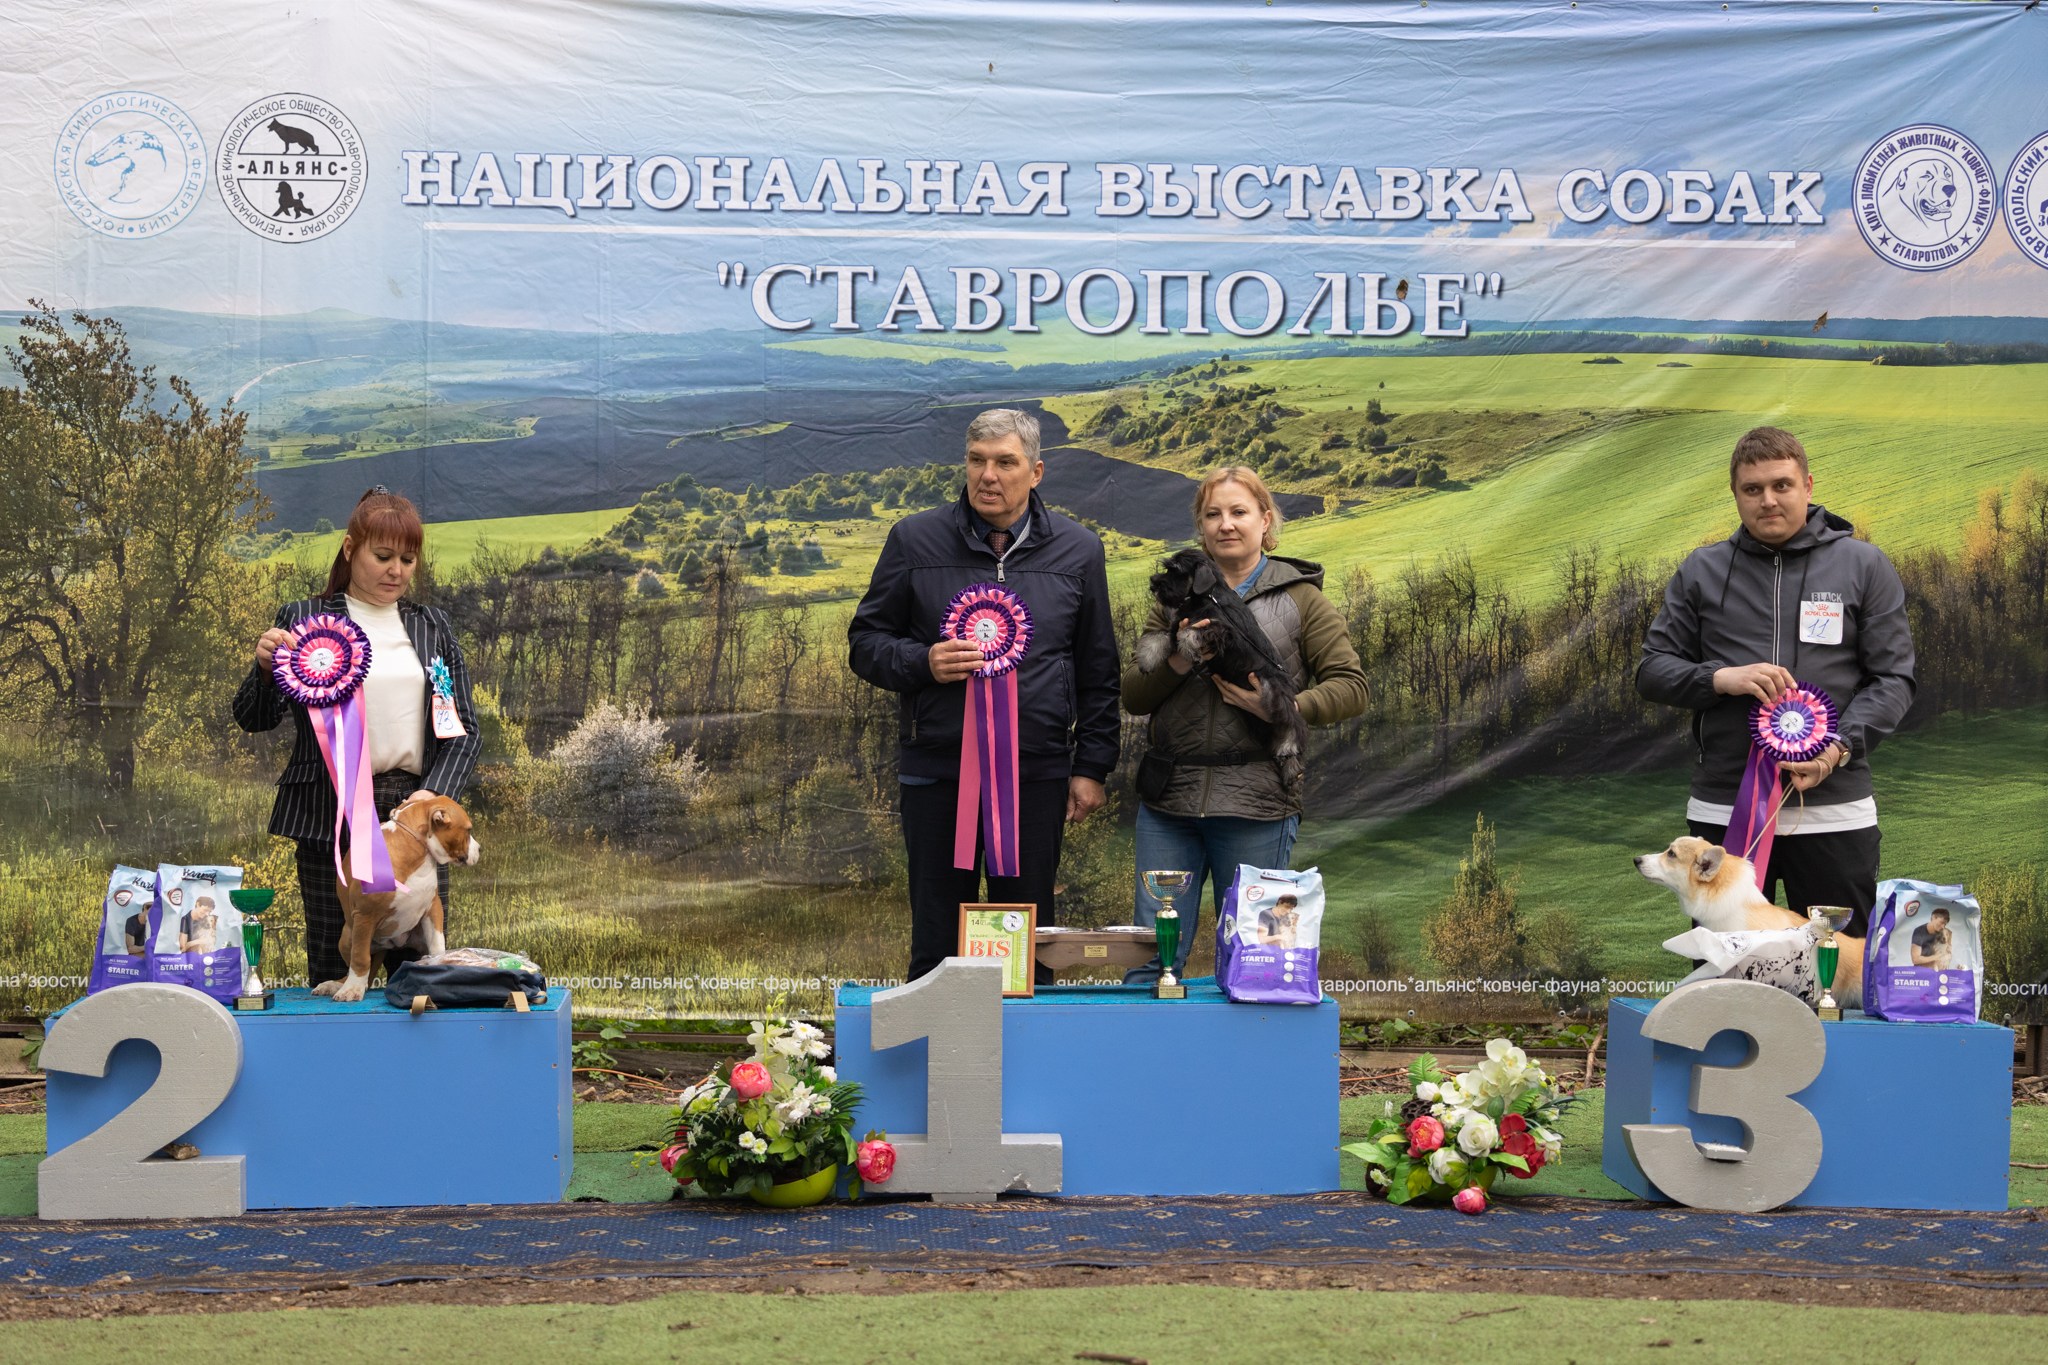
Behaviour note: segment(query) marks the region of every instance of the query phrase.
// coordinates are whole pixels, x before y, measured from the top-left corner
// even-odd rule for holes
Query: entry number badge
[[[1806,643],[1837,645],[1843,642],[1843,607],[1841,603],[1826,601],[1802,601],[1800,605],[1800,639]]]
[[[431,688],[431,721],[434,735],[438,739],[445,740],[463,736],[466,732],[459,716],[452,693],[452,675],[444,659],[437,655],[427,667]]]

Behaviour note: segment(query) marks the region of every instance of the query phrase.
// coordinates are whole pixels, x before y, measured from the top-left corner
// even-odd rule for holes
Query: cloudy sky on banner
[[[745,291],[717,284],[717,262],[866,263],[887,282],[915,263],[950,316],[951,266],[1271,271],[1305,304],[1316,272],[1500,272],[1508,293],[1468,305],[1473,320],[1640,314],[1683,317],[1918,316],[1952,313],[2048,314],[2048,273],[2014,248],[2003,227],[1959,265],[1919,274],[1883,263],[1861,240],[1850,209],[1852,171],[1868,148],[1903,123],[1946,124],[1976,141],[1999,174],[2048,123],[2048,105],[2031,95],[2048,58],[2048,14],[2003,4],[1901,3],[1607,3],[1582,9],[1477,3],[1435,6],[1054,4],[794,6],[371,0],[281,6],[249,0],[182,0],[145,4],[15,0],[0,127],[0,299],[268,314],[334,307],[389,316],[611,330],[760,329]],[[370,177],[361,207],[318,242],[266,243],[231,217],[214,184],[175,228],[140,241],[96,235],[66,208],[51,167],[60,127],[83,103],[121,88],[160,94],[192,116],[211,151],[237,112],[265,95],[300,90],[334,103],[362,132]],[[821,158],[837,157],[858,189],[858,159],[955,158],[967,165],[1067,162],[1066,217],[670,212],[404,205],[404,151],[459,151],[464,182],[479,152],[494,152],[517,191],[516,153],[749,156],[754,179],[779,154],[807,191]],[[1338,222],[1097,216],[1097,161],[1356,167],[1377,199],[1376,166],[1478,167],[1480,199],[1503,166],[1517,171],[1532,223]],[[1575,168],[1711,171],[1719,195],[1737,170],[1753,175],[1770,209],[1769,171],[1820,170],[1823,226],[1572,223],[1557,208],[1558,177]]]

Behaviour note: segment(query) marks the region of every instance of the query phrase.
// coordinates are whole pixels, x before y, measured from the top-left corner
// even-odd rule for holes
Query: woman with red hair
[[[424,526],[412,502],[380,485],[363,494],[352,514],[321,596],[286,604],[256,643],[253,667],[233,699],[234,720],[247,733],[267,732],[291,715],[296,731],[292,754],[280,778],[268,830],[297,841],[297,873],[305,914],[309,985],[344,979],[348,971],[338,949],[343,920],[335,869],[335,793],[305,708],[285,698],[271,672],[276,649],[288,641],[296,624],[317,614],[347,615],[369,637],[371,666],[362,684],[374,797],[380,821],[411,799],[442,795],[459,798],[474,770],[480,747],[468,675],[459,644],[444,612],[406,599],[423,550]],[[449,896],[447,867],[438,869],[444,910]]]

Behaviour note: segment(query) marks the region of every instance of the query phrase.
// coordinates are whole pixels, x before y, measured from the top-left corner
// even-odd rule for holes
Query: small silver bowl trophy
[[[266,988],[259,971],[263,948],[264,926],[260,917],[272,904],[275,894],[273,888],[238,888],[228,892],[231,903],[241,915],[245,965],[243,984],[234,1002],[235,1009],[253,1011],[270,1009],[274,1004],[274,992]]]
[[[1193,873],[1185,870],[1155,870],[1142,872],[1143,883],[1149,895],[1161,904],[1154,921],[1161,971],[1153,990],[1154,998],[1160,1000],[1184,1000],[1187,994],[1186,987],[1179,982],[1174,970],[1180,936],[1179,916],[1173,905],[1174,897],[1186,891],[1193,879]]]
[[[1808,908],[1809,920],[1820,935],[1817,945],[1817,977],[1821,992],[1816,1011],[1822,1021],[1841,1021],[1843,1013],[1832,992],[1839,964],[1839,947],[1834,936],[1853,918],[1853,911],[1846,907],[1816,905]]]

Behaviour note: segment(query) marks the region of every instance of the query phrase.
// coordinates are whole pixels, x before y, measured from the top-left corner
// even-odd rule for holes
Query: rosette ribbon
[[[1028,604],[1006,586],[983,583],[961,590],[948,606],[940,628],[944,639],[969,641],[979,646],[985,663],[970,677],[966,698],[955,841],[955,868],[974,869],[978,818],[989,876],[1019,876],[1019,711],[1017,669],[1030,644],[1033,628]]]
[[[1783,802],[1779,764],[1811,761],[1820,755],[1840,737],[1839,709],[1822,689],[1798,682],[1770,703],[1756,703],[1751,710],[1752,751],[1738,790],[1724,846],[1739,849],[1752,861],[1760,890],[1764,886],[1779,808]]]
[[[366,711],[361,688],[370,666],[371,643],[361,627],[345,615],[319,614],[300,622],[274,654],[273,674],[285,697],[305,708],[336,794],[334,837],[336,871],[369,894],[393,891],[396,885],[381,825],[376,815],[366,733]],[[343,827],[349,831],[349,850],[345,860],[341,851]]]

